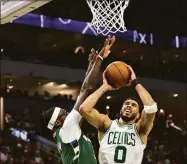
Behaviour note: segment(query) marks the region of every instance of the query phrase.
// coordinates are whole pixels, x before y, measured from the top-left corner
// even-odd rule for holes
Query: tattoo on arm
[[[155,118],[155,113],[150,114],[146,113],[143,111],[143,116],[140,121],[140,127],[141,125],[140,130],[140,132],[143,134],[147,134],[148,135],[153,127],[153,123]]]
[[[76,103],[75,104],[74,108],[78,111],[80,106],[88,96],[92,90],[93,91],[95,87],[96,89],[96,83],[98,78],[101,65],[102,61],[102,59],[98,57],[96,57],[96,60],[93,66],[92,65],[90,66],[89,64],[89,67],[84,82],[83,82],[81,90],[78,98]],[[105,41],[103,49],[102,49],[98,55],[102,56],[103,60],[104,59],[109,55],[111,46],[112,46],[115,41],[115,36],[111,37],[109,36]],[[93,48],[92,50],[91,53],[96,53],[97,56],[97,50],[96,52]],[[89,71],[90,67],[92,69]]]
[[[102,64],[102,60],[99,58],[97,58],[91,69],[87,75],[82,85],[82,87],[80,93],[74,106],[74,109],[78,111],[80,106],[89,95],[93,92],[94,88],[96,88],[96,85],[100,70],[101,64]]]
[[[86,78],[92,67],[94,63],[94,61],[90,61],[86,72],[85,74],[85,78]]]

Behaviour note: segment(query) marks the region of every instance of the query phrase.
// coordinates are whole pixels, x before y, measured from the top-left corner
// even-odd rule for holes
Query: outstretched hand
[[[116,39],[114,35],[112,38],[109,34],[108,38],[106,38],[103,49],[100,51],[99,55],[105,59],[106,58],[107,58],[110,53],[110,49],[114,43]]]

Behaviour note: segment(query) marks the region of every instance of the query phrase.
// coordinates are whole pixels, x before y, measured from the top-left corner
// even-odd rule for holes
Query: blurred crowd
[[[5,164],[48,164],[57,163],[58,159],[57,157],[52,150],[50,151],[45,151],[37,147],[36,143],[32,142],[27,143],[13,136],[10,135],[12,134],[6,134],[6,138],[3,138],[3,141],[0,146],[0,163]]]
[[[168,49],[159,51],[156,49],[146,49],[136,53],[136,56],[130,53],[131,51],[123,53],[119,52],[113,53],[113,51],[104,63],[102,67],[107,67],[107,65],[116,60],[119,60],[127,63],[133,67],[138,76],[143,77],[149,78],[153,78],[167,80],[171,80],[184,82],[187,81],[186,62],[185,53],[186,55],[185,49],[178,52],[169,53],[166,56],[170,56],[165,59],[164,55],[165,55],[164,51]],[[62,66],[70,68],[81,69],[86,69],[88,63],[87,59],[90,52],[84,51],[86,52],[79,51],[76,55],[73,50],[61,49],[51,54],[51,52],[46,52],[44,54],[37,52],[29,52],[25,53],[26,50],[22,49],[19,47],[14,47],[9,48],[10,44],[7,44],[1,57],[2,59],[11,60],[22,61],[30,63],[44,64],[56,66]],[[117,54],[121,54],[120,56]]]

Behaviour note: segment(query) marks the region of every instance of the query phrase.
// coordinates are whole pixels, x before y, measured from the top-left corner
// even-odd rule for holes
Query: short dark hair
[[[45,126],[47,126],[52,116],[55,109],[55,107],[53,107],[49,109],[48,110],[43,112],[42,117],[43,115],[43,121]]]
[[[128,100],[132,100],[136,101],[139,107],[139,111],[143,110],[143,104],[140,99],[139,99],[135,97],[130,97],[126,99],[123,103],[123,104]]]

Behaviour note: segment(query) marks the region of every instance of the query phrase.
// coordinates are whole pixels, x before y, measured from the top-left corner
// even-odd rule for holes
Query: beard
[[[136,118],[137,114],[132,114],[132,116],[130,117],[124,116],[122,111],[121,113],[120,111],[120,119],[121,117],[123,121],[128,122],[134,120]]]

